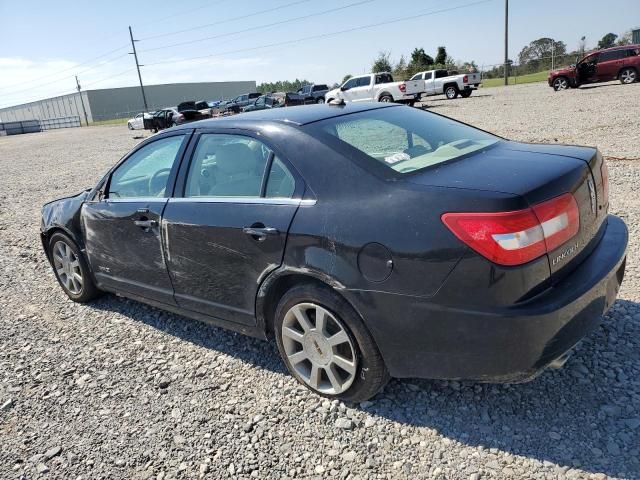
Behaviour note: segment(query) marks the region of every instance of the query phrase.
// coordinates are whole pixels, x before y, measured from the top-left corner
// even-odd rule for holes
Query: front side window
[[[360,157],[365,164],[375,162],[402,174],[408,173],[460,157],[486,148],[498,142],[499,138],[450,119],[416,109],[393,107],[372,110],[330,118],[309,126],[310,133],[314,134],[340,150],[353,156],[353,148],[361,153]]]
[[[422,75],[424,74],[420,73],[419,74],[415,74],[410,80],[418,80],[422,79]]]
[[[358,79],[356,78],[350,78],[344,85],[344,89],[348,89],[353,88],[356,86],[357,86]]]
[[[113,199],[121,199],[143,197],[167,197],[167,186],[171,170],[183,141],[185,137],[183,134],[160,139],[146,145],[135,152],[112,173],[106,198]]]

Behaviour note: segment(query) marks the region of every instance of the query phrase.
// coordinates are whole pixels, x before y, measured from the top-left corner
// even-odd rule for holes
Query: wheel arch
[[[380,101],[380,97],[381,98],[384,96],[390,96],[392,99],[392,101],[395,101],[393,96],[390,92],[386,91],[383,91],[379,93],[376,100],[379,101]]]
[[[637,67],[632,65],[628,65],[620,68],[617,74],[617,79],[620,79],[620,76],[623,71],[629,69],[633,70],[637,73],[636,74],[640,73]]]
[[[67,236],[77,245],[81,255],[82,255],[94,283],[96,283],[95,273],[89,261],[85,246],[84,244],[72,230],[56,224],[45,230],[40,233],[41,240],[45,254],[49,262],[52,264],[52,260],[50,256],[49,247],[50,238],[58,232]]]
[[[454,87],[456,90],[460,91],[458,84],[455,82],[449,82],[443,85],[443,92],[447,90],[446,89],[450,87]]]

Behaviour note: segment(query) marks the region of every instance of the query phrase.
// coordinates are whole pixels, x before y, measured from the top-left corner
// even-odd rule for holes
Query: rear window
[[[356,150],[363,154],[360,158],[364,159],[375,168],[382,166],[401,174],[406,174],[464,156],[488,147],[498,142],[499,138],[450,119],[417,109],[402,107],[390,107],[355,113],[331,118],[312,124],[312,129],[331,144],[343,150]]]

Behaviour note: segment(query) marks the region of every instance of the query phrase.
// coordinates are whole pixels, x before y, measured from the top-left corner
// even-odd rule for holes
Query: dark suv
[[[584,84],[609,81],[619,79],[622,84],[630,84],[637,81],[640,70],[640,44],[623,46],[600,50],[587,55],[575,65],[549,72],[548,82],[556,91],[571,88],[576,88]]]
[[[235,98],[230,102],[226,106],[226,110],[233,113],[241,113],[242,109],[250,104],[254,103],[255,99],[256,99],[262,95],[256,92],[257,93],[248,93],[240,95]]]

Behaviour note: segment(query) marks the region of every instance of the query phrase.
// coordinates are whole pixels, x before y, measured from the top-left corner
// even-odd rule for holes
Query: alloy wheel
[[[75,295],[79,295],[82,291],[83,283],[83,278],[79,260],[76,255],[68,244],[62,241],[58,241],[54,245],[52,250],[54,267],[60,281],[69,292]]]
[[[560,78],[555,80],[555,82],[557,90],[564,90],[568,88],[568,82],[567,80],[563,78]]]
[[[321,306],[313,303],[300,303],[295,305],[285,314],[282,326],[282,344],[289,363],[304,383],[313,389],[323,394],[338,395],[349,389],[356,377],[357,365],[356,349],[345,327],[337,317]]]
[[[446,90],[446,96],[448,99],[452,99],[455,98],[455,93],[456,93],[454,88],[451,87]]]
[[[621,79],[623,83],[627,84],[634,83],[636,79],[636,73],[634,70],[630,69],[625,69],[621,74]]]

